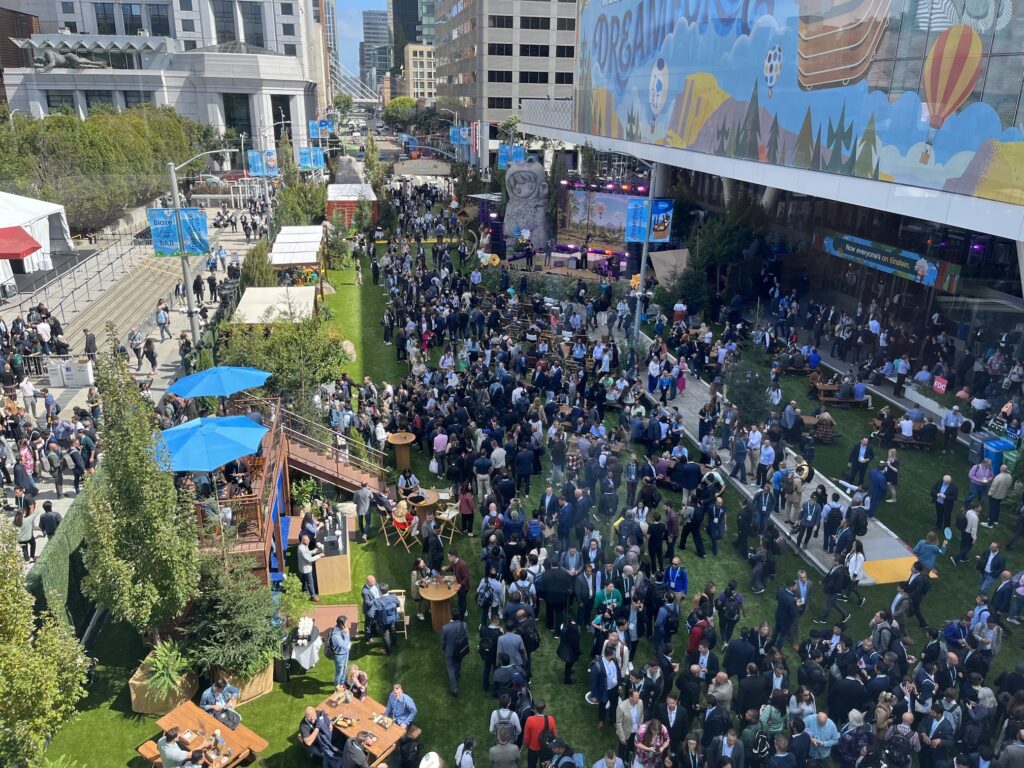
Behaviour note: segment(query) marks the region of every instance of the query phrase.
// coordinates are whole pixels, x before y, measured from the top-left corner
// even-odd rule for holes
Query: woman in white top
[[[857,588],[858,584],[864,573],[865,555],[863,545],[860,539],[855,539],[852,550],[846,557],[845,563],[849,573],[851,580],[850,594],[856,595],[859,601],[859,605],[863,606],[866,601],[866,597],[861,594]]]
[[[792,718],[798,718],[803,721],[807,716],[816,714],[816,701],[813,692],[805,686],[800,686],[798,690],[790,697],[789,706],[789,713]]]

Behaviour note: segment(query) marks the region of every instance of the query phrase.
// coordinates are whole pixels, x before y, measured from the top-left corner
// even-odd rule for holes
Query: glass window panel
[[[243,29],[246,42],[256,46],[263,47],[265,46],[264,28],[262,7],[259,3],[249,2],[242,2],[240,5],[243,22]]]
[[[121,5],[124,33],[126,35],[136,35],[144,26],[141,4],[128,3]]]
[[[147,10],[149,21],[149,30],[152,35],[166,37],[170,36],[169,5],[159,4],[161,5],[148,5]]]
[[[65,107],[69,108],[73,110],[75,107],[74,93],[72,91],[56,90],[46,91],[48,111],[53,112],[58,111]]]
[[[218,44],[238,39],[238,33],[235,22],[234,8],[234,4],[233,0],[211,0],[214,16],[215,30]]]
[[[97,34],[106,35],[112,35],[117,34],[115,15],[115,7],[113,3],[96,3],[94,7],[96,19],[97,30]]]

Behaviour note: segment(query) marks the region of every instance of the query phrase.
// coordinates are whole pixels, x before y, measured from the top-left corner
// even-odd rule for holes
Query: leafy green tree
[[[46,743],[60,727],[76,716],[76,704],[85,694],[87,662],[83,649],[71,631],[48,612],[38,618],[33,613],[34,600],[24,587],[23,562],[12,525],[0,525],[0,698],[0,764],[12,768],[27,768],[41,762]]]
[[[351,110],[353,103],[352,97],[346,93],[340,92],[335,94],[333,102],[336,112],[336,117],[339,118],[344,117]]]
[[[250,287],[272,287],[277,285],[277,275],[270,262],[268,254],[268,245],[266,239],[262,239],[249,250],[242,264],[240,274],[240,286],[243,292]]]
[[[743,423],[762,423],[769,417],[770,404],[766,394],[768,383],[765,373],[748,359],[741,359],[726,370],[723,375],[725,396],[736,406]]]
[[[312,181],[295,181],[289,185],[282,186],[277,194],[278,204],[276,216],[279,226],[308,226],[322,221],[326,214],[326,187],[322,184]]]
[[[385,122],[396,127],[405,128],[409,126],[416,112],[416,102],[413,98],[405,96],[401,96],[393,99],[386,105],[384,112],[384,118]]]
[[[286,395],[309,402],[318,383],[340,378],[344,368],[351,360],[342,343],[346,338],[331,320],[327,309],[321,308],[316,315],[293,324],[288,317],[277,320],[264,327],[231,328],[230,338],[220,360],[221,364],[253,366],[273,373],[265,388],[278,395]]]
[[[286,187],[297,183],[300,179],[299,171],[294,157],[294,153],[289,134],[284,131],[277,145],[277,156],[282,182]]]
[[[158,632],[160,625],[176,618],[196,593],[198,582],[198,533],[194,508],[187,494],[177,492],[172,475],[159,465],[152,407],[141,395],[122,357],[114,352],[118,337],[112,325],[107,328],[110,351],[97,357],[97,385],[104,396],[105,456],[102,473],[90,479],[86,487],[88,516],[84,557],[88,574],[83,581],[84,594],[109,610],[115,619],[129,622],[139,633]]]
[[[352,218],[352,230],[356,233],[364,233],[368,231],[372,223],[372,203],[368,200],[361,197],[358,202]]]
[[[549,236],[553,242],[557,242],[558,222],[561,199],[565,194],[560,182],[567,178],[568,170],[564,155],[559,146],[554,149],[551,165],[548,174],[548,189],[547,212],[549,227]]]

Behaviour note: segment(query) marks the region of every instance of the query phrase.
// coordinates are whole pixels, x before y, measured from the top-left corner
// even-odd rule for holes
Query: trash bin
[[[996,438],[988,440],[984,443],[984,457],[990,459],[992,464],[993,472],[998,473],[1000,467],[1003,462],[1003,452],[1014,449],[1014,442],[1006,438]]]
[[[1017,449],[1004,451],[1003,456],[1002,463],[1007,465],[1009,472],[1010,470],[1011,475],[1014,471],[1019,458],[1019,450]]]
[[[984,455],[984,445],[987,439],[991,438],[990,433],[971,433],[969,437],[968,450],[968,461],[972,466],[980,462]]]

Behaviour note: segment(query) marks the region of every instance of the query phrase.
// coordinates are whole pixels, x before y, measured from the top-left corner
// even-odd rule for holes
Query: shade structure
[[[202,417],[163,431],[162,436],[171,460],[171,468],[177,472],[197,471],[210,472],[237,458],[255,453],[268,429],[245,416],[226,417]]]
[[[262,386],[272,374],[252,367],[216,366],[179,379],[167,390],[172,394],[185,398],[206,397],[225,397],[246,389]]]
[[[42,248],[41,244],[20,226],[0,228],[0,259],[11,260],[21,260],[38,251]]]

